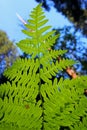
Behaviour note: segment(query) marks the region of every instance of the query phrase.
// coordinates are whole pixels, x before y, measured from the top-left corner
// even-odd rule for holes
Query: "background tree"
[[[56,42],[55,49],[59,49],[59,48],[63,49],[67,49],[68,51],[66,55],[64,56],[69,58],[71,59],[72,58],[80,62],[77,64],[79,65],[75,66],[76,71],[79,72],[81,73],[79,74],[87,74],[87,56],[86,52],[87,52],[86,42],[82,42],[84,41],[80,40],[80,37],[84,37],[87,38],[84,36],[87,36],[87,9],[86,11],[87,7],[87,1],[85,0],[50,0],[52,1],[48,0],[35,0],[38,2],[43,2],[43,6],[48,12],[51,8],[51,5],[55,7],[57,11],[62,13],[62,15],[66,16],[72,23],[73,21],[73,26],[71,27],[65,27],[61,29],[57,29],[58,33],[59,31],[61,36]],[[53,2],[52,3],[52,4],[49,3]],[[79,34],[81,35],[78,35]]]
[[[56,33],[60,33],[60,35],[59,40],[58,38],[55,44],[54,49],[61,49],[65,50],[66,48],[67,52],[64,56],[65,56],[65,58],[73,59],[77,61],[79,63],[74,66],[74,67],[79,74],[87,74],[87,52],[86,54],[87,50],[86,41],[82,41],[81,38],[84,36],[81,36],[81,34],[73,28],[70,26],[66,26],[66,27],[59,29],[58,28]]]
[[[0,30],[0,79],[5,69],[12,65],[15,60],[17,56],[17,49],[15,45],[14,45],[12,41],[10,41],[7,35],[4,31]]]
[[[45,9],[49,11],[51,7],[50,5],[51,5],[55,6],[53,7],[56,8],[57,11],[60,12],[65,16],[72,22],[73,22],[76,28],[76,29],[80,29],[83,33],[83,35],[84,33],[86,37],[87,35],[87,0],[35,0],[38,2],[43,2],[43,7],[45,7]],[[53,4],[50,4],[51,1]]]

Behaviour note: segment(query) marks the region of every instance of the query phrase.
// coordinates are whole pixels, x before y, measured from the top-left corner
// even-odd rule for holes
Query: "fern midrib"
[[[42,121],[43,119],[42,124],[42,130],[44,127],[44,122],[43,124],[44,118],[44,109],[43,102],[43,98],[41,94],[41,77],[40,79],[41,75],[40,68],[41,70],[40,65],[41,65],[39,53],[39,42],[38,29],[38,25],[37,27],[38,23],[38,17],[37,19],[38,15],[38,11],[37,10],[36,19],[36,36],[38,48],[38,54],[39,68],[39,80],[40,78],[39,87],[39,93],[40,99],[42,103],[41,102],[42,112],[42,118],[43,116]]]
[[[38,33],[38,25],[37,27],[38,22],[37,15],[38,17],[38,12],[36,12],[36,37],[37,43],[38,47],[37,45],[38,49],[38,55],[39,55],[39,45],[38,40],[39,42]],[[40,77],[40,60],[39,56],[38,56],[39,66],[39,79]],[[39,93],[40,91],[41,83],[41,79],[40,81],[39,86]]]

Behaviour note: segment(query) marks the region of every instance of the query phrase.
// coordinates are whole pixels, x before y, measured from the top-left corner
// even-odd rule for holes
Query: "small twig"
[[[16,14],[16,15],[18,18],[24,25],[28,23],[17,13]]]

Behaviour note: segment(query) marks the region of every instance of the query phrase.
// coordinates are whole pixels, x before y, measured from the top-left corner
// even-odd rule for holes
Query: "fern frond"
[[[44,26],[47,22],[48,21],[45,17],[44,13],[41,8],[40,5],[38,6],[32,11],[30,17],[31,15],[31,19],[29,21],[28,19],[28,24],[24,25],[27,27],[27,30],[23,30],[23,34],[24,32],[27,36],[28,35],[29,38],[27,38],[24,40],[21,41],[16,45],[22,49],[22,51],[27,52],[25,53],[30,54],[32,55],[32,59],[33,58],[41,53],[44,54],[42,53],[46,53],[46,51],[47,51],[49,47],[53,46],[53,45],[58,37],[58,35],[54,35],[55,31],[52,31],[48,32],[48,30],[52,27],[50,26]],[[29,30],[32,29],[32,31]]]
[[[15,99],[16,97],[20,100],[24,100],[32,102],[35,102],[36,100],[36,98],[38,94],[38,84],[37,86],[34,82],[31,86],[29,83],[26,85],[24,83],[22,84],[18,84],[16,85],[13,81],[11,85],[8,81],[7,84],[1,85],[0,88],[0,96],[1,98],[6,97],[12,97],[14,101],[14,97]]]
[[[35,61],[31,59],[17,59],[13,66],[6,71],[5,71],[4,75],[10,79],[10,80],[14,80],[15,82],[19,81],[20,83],[22,79],[23,82],[22,77],[24,80],[24,82],[28,83],[31,79],[33,83],[37,78],[37,82],[38,80],[37,84],[38,84],[39,80],[39,78],[37,74],[36,73],[37,72],[39,67],[39,62],[37,58],[36,61]],[[36,74],[36,76],[34,75]]]
[[[23,103],[21,105],[19,101],[17,103],[17,99],[15,99],[14,99],[14,103],[12,100],[10,95],[9,99],[5,97],[4,100],[0,99],[0,128],[4,128],[7,129],[8,127],[7,127],[9,123],[9,128],[10,129],[12,129],[10,130],[18,128],[21,129],[29,129],[27,130],[36,129],[41,129],[41,121],[42,121],[41,117],[42,111],[40,107],[39,108],[40,104],[38,101],[37,105],[33,103],[32,104],[27,102],[25,103],[21,102]],[[15,101],[16,100],[16,103]]]
[[[54,130],[60,130],[61,127],[73,130],[77,128],[79,129],[83,127],[81,126],[85,126],[82,128],[87,128],[86,124],[87,114],[87,105],[86,103],[87,99],[84,95],[84,89],[86,86],[87,81],[87,77],[86,76],[86,80],[81,79],[81,76],[80,78],[71,80],[60,80],[60,81],[57,85],[57,80],[54,81],[53,86],[51,83],[43,85],[42,86],[42,91],[41,91],[45,101],[44,104],[44,115],[45,113],[44,120],[45,120],[44,125],[44,129],[46,129],[50,130],[52,128]],[[84,120],[84,124],[81,120],[81,119]],[[84,80],[84,84],[83,86],[83,82]],[[45,88],[46,86],[46,90]]]
[[[47,20],[41,7],[41,3],[31,12],[30,19],[28,20],[28,24],[26,24],[27,30],[23,30],[23,32],[27,35],[26,39],[22,40],[17,44],[20,49],[24,52],[31,55],[30,58],[26,59],[17,59],[13,66],[7,70],[6,70],[4,74],[10,81],[1,85],[0,86],[0,130],[8,130],[6,129],[13,130],[53,130],[68,129],[72,130],[83,129],[87,129],[87,122],[86,124],[87,116],[87,98],[84,94],[84,90],[87,89],[87,76],[82,76],[75,79],[70,80],[70,79],[63,80],[63,78],[62,77],[59,81],[56,77],[53,81],[52,78],[58,73],[67,67],[71,66],[76,62],[68,59],[64,59],[59,61],[58,62],[57,57],[62,55],[67,52],[65,51],[67,50],[60,50],[56,51],[51,49],[52,50],[49,50],[54,44],[59,35],[55,35],[55,30],[48,32],[49,28],[51,27],[46,25],[46,24],[48,20]]]
[[[46,53],[48,54],[43,55],[40,59],[40,63],[45,66],[45,63],[47,67],[47,63],[49,63],[53,62],[53,59],[57,60],[56,59],[57,57],[61,55],[61,57],[64,53],[65,55],[66,50],[57,50],[59,51],[53,50],[51,50]]]
[[[52,77],[50,76],[56,76],[56,74],[60,71],[64,71],[62,70],[67,68],[65,67],[72,66],[75,62],[72,60],[70,60],[66,59],[68,60],[63,59],[63,60],[59,62],[57,60],[56,63],[53,63],[53,62],[49,64],[48,63],[46,67],[46,65],[41,69],[40,74],[41,79],[46,82],[50,80],[47,80]]]
[[[0,86],[0,128],[5,125],[8,125],[8,123],[11,130],[11,126],[14,129],[18,128],[22,128],[20,129],[24,128],[25,130],[25,128],[31,130],[33,127],[33,129],[37,129],[37,130],[41,128],[41,126],[42,118],[41,120],[42,111],[40,107],[41,101],[37,102],[36,103],[36,99],[38,92],[38,87],[36,84],[35,86],[31,85],[31,87],[27,86],[29,85],[28,83],[26,87],[24,83],[24,85],[18,85],[20,84],[16,85],[13,81],[12,85],[8,82],[9,83]]]

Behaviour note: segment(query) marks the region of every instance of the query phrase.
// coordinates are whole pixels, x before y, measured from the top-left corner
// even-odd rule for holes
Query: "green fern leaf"
[[[59,81],[56,77],[56,74],[70,66],[77,62],[67,59],[63,59],[59,61],[58,60],[57,58],[66,53],[66,50],[52,50],[51,48],[54,44],[59,35],[55,35],[55,31],[54,30],[49,32],[50,26],[45,25],[48,21],[45,16],[40,4],[35,8],[34,8],[30,15],[30,18],[25,26],[27,27],[27,30],[23,30],[23,32],[28,36],[25,39],[20,41],[17,45],[25,53],[30,55],[30,58],[21,59],[21,58],[17,59],[16,61],[11,68],[7,69],[4,74],[10,81],[6,83],[0,85],[0,130],[8,130],[6,129],[13,130],[58,130],[62,129],[79,130],[83,130],[87,129],[87,122],[86,124],[87,118],[87,98],[84,94],[84,90],[87,89],[87,76],[81,76],[75,79],[69,80],[71,79],[65,79],[65,81],[62,77]],[[53,76],[55,77],[53,81]]]

